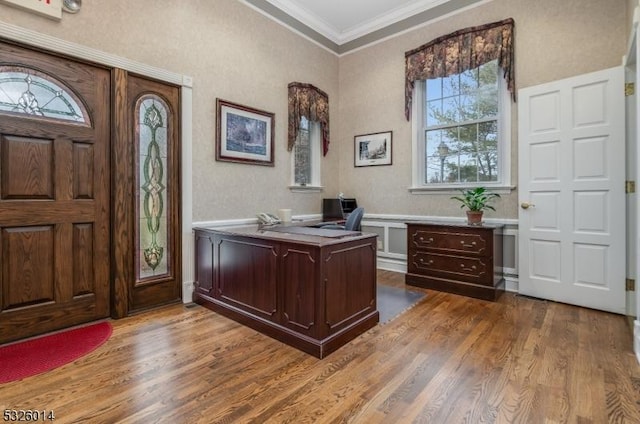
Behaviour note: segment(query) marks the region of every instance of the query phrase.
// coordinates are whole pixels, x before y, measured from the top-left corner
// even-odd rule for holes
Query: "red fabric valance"
[[[412,97],[415,81],[448,76],[461,73],[497,59],[504,73],[508,88],[515,102],[514,49],[513,43],[514,27],[514,20],[510,18],[505,20],[475,27],[466,28],[438,38],[413,50],[405,53],[406,70],[405,75],[405,117],[410,121]]]
[[[329,143],[329,101],[328,96],[325,92],[310,84],[295,82],[288,84],[288,140],[287,147],[290,152],[293,148],[298,135],[300,122],[301,117],[305,117],[310,121],[319,122],[321,126],[323,147],[323,155],[327,155]]]

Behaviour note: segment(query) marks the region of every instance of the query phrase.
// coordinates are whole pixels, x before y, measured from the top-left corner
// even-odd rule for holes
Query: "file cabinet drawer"
[[[417,229],[409,235],[411,239],[417,249],[425,249],[440,250],[454,254],[490,255],[488,247],[490,241],[486,237],[492,237],[492,233],[488,233],[485,231],[469,231],[449,232],[432,229]]]
[[[502,267],[502,225],[467,226],[432,223],[415,223],[407,223],[407,273],[405,279],[406,284],[491,300],[495,300],[504,290],[504,281]]]

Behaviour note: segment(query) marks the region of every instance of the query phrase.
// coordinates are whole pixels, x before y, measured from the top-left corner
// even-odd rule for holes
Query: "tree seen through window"
[[[474,69],[450,76],[427,80],[425,86],[425,161],[425,183],[430,184],[478,182],[499,182],[498,167],[499,160],[498,137],[498,113],[499,107],[498,70],[497,61],[495,60]]]

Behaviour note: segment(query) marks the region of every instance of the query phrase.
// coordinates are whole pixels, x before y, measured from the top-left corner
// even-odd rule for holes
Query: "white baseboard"
[[[518,293],[519,287],[519,285],[517,276],[505,276],[505,291],[507,292]]]
[[[405,273],[407,272],[407,268],[406,261],[382,257],[378,256],[377,259],[377,268],[383,270],[398,272]]]
[[[183,303],[187,304],[192,302],[194,289],[194,283],[192,282],[184,281],[183,284],[182,291],[182,295]]]
[[[640,321],[635,319],[634,324],[634,350],[638,361],[640,364]]]

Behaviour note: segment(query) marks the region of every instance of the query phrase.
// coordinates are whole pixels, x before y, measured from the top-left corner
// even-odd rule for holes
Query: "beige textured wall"
[[[193,77],[193,164],[194,211],[194,221],[253,217],[256,212],[288,207],[296,214],[320,212],[320,198],[342,191],[357,198],[369,213],[461,216],[462,212],[448,195],[411,195],[407,189],[411,183],[411,125],[403,117],[404,52],[444,34],[466,27],[513,17],[516,23],[516,83],[519,88],[619,65],[626,48],[630,1],[606,0],[495,0],[339,58],[247,7],[236,0],[193,0],[166,7],[160,2],[149,0],[111,0],[107,2],[85,1],[78,15],[65,14],[59,23],[0,4],[0,20],[141,62]],[[287,187],[290,181],[290,157],[286,149],[286,85],[292,81],[310,82],[330,95],[332,144],[328,155],[322,162],[324,193],[291,193]],[[214,146],[216,97],[276,113],[275,168],[216,162]],[[353,168],[353,135],[393,130],[393,166]],[[515,191],[498,202],[498,211],[487,216],[517,218],[517,195]],[[513,106],[512,153],[512,183],[517,184],[517,117]]]
[[[383,42],[341,57],[339,64],[340,119],[334,132],[339,138],[341,153],[340,173],[341,189],[345,194],[357,196],[367,212],[387,214],[408,214],[442,216],[462,216],[463,212],[448,194],[411,195],[407,190],[411,183],[411,124],[404,119],[404,53],[442,35],[467,27],[496,21],[511,17],[515,20],[516,78],[517,89],[619,65],[625,52],[628,35],[626,31],[626,2],[615,0],[494,0],[478,7],[468,10]],[[393,166],[353,168],[353,136],[388,130],[393,130]],[[487,217],[517,218],[517,192],[513,191],[496,204],[497,212],[488,212]],[[512,183],[517,185],[517,117],[514,105],[512,136]]]
[[[627,23],[626,30],[627,34],[630,34],[633,20],[633,16],[635,8],[637,7],[639,3],[638,0],[626,0],[627,8]]]
[[[194,221],[255,217],[257,211],[275,211],[279,208],[292,208],[294,214],[319,212],[322,194],[291,193],[287,187],[290,182],[290,154],[286,150],[287,100],[287,83],[294,81],[309,82],[324,90],[329,95],[332,121],[338,121],[338,61],[337,57],[260,14],[236,0],[194,0],[179,2],[161,2],[149,0],[111,0],[107,1],[84,1],[80,12],[75,15],[64,14],[62,21],[56,22],[0,4],[0,20],[150,65],[193,77],[193,164],[186,164],[193,169]],[[215,98],[220,98],[275,113],[276,131],[275,167],[267,167],[219,162],[215,161]],[[338,190],[338,151],[336,142],[322,164],[325,193],[335,194]]]

